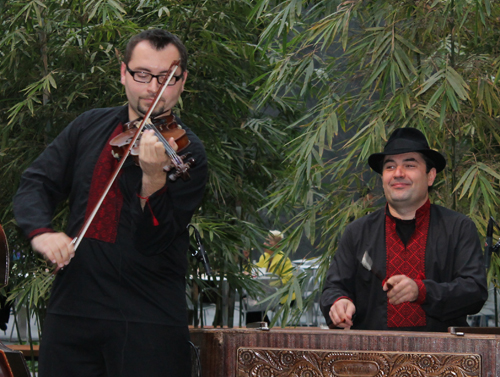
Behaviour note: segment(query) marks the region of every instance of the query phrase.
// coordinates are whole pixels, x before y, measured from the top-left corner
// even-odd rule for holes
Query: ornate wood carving
[[[365,377],[470,377],[477,377],[481,375],[481,356],[477,354],[433,353],[389,352],[339,351],[291,349],[253,348],[239,348],[237,354],[237,377],[321,377],[325,376],[340,377],[354,376]]]

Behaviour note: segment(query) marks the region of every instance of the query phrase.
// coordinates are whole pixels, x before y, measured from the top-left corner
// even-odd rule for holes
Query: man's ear
[[[122,62],[121,65],[120,70],[121,74],[121,78],[120,80],[123,85],[125,85],[125,77],[127,73],[126,68],[126,66],[124,62]]]
[[[427,175],[428,177],[428,185],[429,187],[432,186],[436,177],[437,173],[435,168],[431,168],[431,169]]]

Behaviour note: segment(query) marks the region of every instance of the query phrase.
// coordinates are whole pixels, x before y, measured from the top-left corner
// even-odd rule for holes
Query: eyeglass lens
[[[138,82],[145,83],[150,83],[153,78],[156,78],[158,82],[160,85],[164,83],[167,79],[168,75],[153,75],[148,73],[140,72],[134,72],[133,75],[134,80]],[[168,85],[171,86],[175,85],[177,81],[181,76],[181,75],[177,76],[172,76],[172,77]]]

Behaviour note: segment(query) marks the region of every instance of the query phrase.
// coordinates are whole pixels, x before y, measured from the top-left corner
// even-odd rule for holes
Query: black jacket
[[[187,266],[188,234],[186,227],[202,199],[207,177],[207,163],[205,151],[201,142],[192,131],[184,127],[191,143],[184,151],[191,152],[197,164],[190,170],[191,180],[185,182],[180,179],[174,182],[168,181],[165,188],[150,196],[149,205],[142,210],[139,197],[142,179],[142,171],[130,157],[126,162],[119,178],[119,186],[124,198],[117,226],[118,233],[115,243],[105,242],[90,238],[84,238],[68,266],[58,273],[53,286],[48,311],[51,313],[105,319],[155,323],[177,326],[187,325],[185,293],[185,277]],[[19,189],[14,200],[14,211],[17,222],[29,237],[51,227],[52,219],[57,205],[69,198],[70,211],[66,233],[73,238],[82,226],[87,206],[92,178],[100,155],[111,134],[119,124],[129,121],[127,107],[88,110],[67,127],[61,133],[23,174]],[[153,213],[160,225],[154,226]]]
[[[466,315],[478,313],[487,298],[486,275],[480,243],[475,225],[468,217],[437,205],[431,205],[430,222],[425,257],[425,276],[426,298],[422,306],[426,314],[426,327],[390,328],[394,330],[435,331],[447,331],[448,326],[467,326]],[[328,271],[321,299],[321,307],[328,324],[332,322],[328,314],[332,304],[340,297],[346,296],[353,300],[356,307],[353,329],[387,330],[387,293],[383,291],[381,281],[362,266],[361,262],[364,252],[368,250],[373,262],[373,266],[385,276],[386,266],[385,221],[385,212],[383,208],[355,221],[347,227]]]

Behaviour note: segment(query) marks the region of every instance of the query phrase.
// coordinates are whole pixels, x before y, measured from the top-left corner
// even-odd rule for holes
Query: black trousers
[[[189,377],[191,369],[189,334],[188,327],[175,327],[153,324],[104,320],[48,314],[45,320],[39,356],[39,377],[46,377]]]

